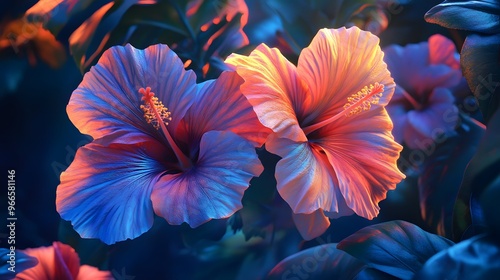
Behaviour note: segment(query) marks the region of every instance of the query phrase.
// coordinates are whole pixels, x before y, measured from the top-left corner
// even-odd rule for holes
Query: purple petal
[[[424,149],[430,145],[439,137],[443,134],[448,135],[453,132],[458,121],[458,109],[453,103],[454,98],[449,90],[442,88],[436,88],[431,95],[429,101],[430,105],[424,110],[420,110],[410,111],[408,114],[408,126],[404,136],[406,144],[413,149]]]
[[[408,120],[407,119],[407,111],[404,105],[397,103],[394,104],[390,103],[386,108],[388,112],[393,123],[393,128],[392,133],[396,142],[402,144],[404,137],[404,130],[406,129]]]
[[[253,142],[255,146],[259,147],[263,145],[271,130],[263,126],[259,121],[253,108],[244,95],[240,92],[240,85],[245,81],[235,72],[223,72],[217,80],[213,80],[207,81],[199,85],[198,97],[186,114],[184,119],[186,132],[178,131],[179,136],[185,135],[190,137],[189,143],[197,148],[199,145],[199,141],[204,133],[211,130],[224,131],[231,131],[240,136]],[[183,124],[178,127],[183,128]]]
[[[152,197],[155,213],[163,217],[171,224],[177,225],[186,222],[192,227],[196,227],[212,219],[227,218],[242,207],[241,201],[244,191],[248,188],[250,180],[261,173],[263,169],[252,144],[231,132],[210,131],[204,134],[201,140],[199,158],[194,167],[182,173],[164,175],[154,186]]]
[[[80,85],[73,93],[67,108],[68,114],[71,120],[82,133],[91,135],[95,140],[108,135],[115,135],[107,138],[110,142],[129,144],[143,141],[146,133],[161,140],[163,136],[144,120],[143,112],[140,108],[142,95],[137,91],[141,88],[150,87],[157,97],[171,112],[172,119],[168,127],[169,131],[174,131],[195,97],[195,74],[191,71],[185,71],[181,60],[165,45],[157,45],[151,46],[144,50],[135,49],[130,44],[124,47],[118,46],[111,48],[104,53],[97,64],[85,75]]]
[[[115,144],[109,147],[105,147],[92,143],[79,149],[73,162],[66,171],[61,174],[61,183],[58,187],[56,202],[57,210],[63,219],[71,221],[76,231],[84,238],[100,238],[104,243],[110,244],[130,238],[134,238],[145,232],[153,225],[153,210],[150,198],[152,186],[157,180],[160,174],[165,171],[165,167],[157,160],[151,157],[151,155],[161,158],[166,155],[164,148],[157,142],[152,140],[136,145],[127,145]]]

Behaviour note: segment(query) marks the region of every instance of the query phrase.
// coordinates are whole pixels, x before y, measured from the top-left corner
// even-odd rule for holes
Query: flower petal
[[[187,141],[192,145],[192,149],[198,149],[200,140],[205,132],[213,130],[222,131],[231,131],[248,140],[258,147],[262,146],[271,131],[260,123],[251,105],[239,89],[244,80],[235,72],[223,72],[217,80],[213,80],[207,81],[199,85],[199,92],[196,100],[186,114],[184,119],[185,123],[178,128],[186,130],[177,132],[178,137],[185,135],[191,137]]]
[[[242,207],[241,201],[244,191],[249,187],[249,182],[254,176],[258,176],[263,170],[254,148],[249,142],[231,132],[210,131],[204,134],[201,140],[199,158],[196,164],[193,168],[182,173],[165,175],[153,186],[152,199],[155,213],[164,218],[171,224],[177,225],[186,222],[192,227],[196,227],[212,219],[227,218]]]
[[[80,260],[76,252],[71,246],[58,242],[53,242],[53,246],[45,247],[23,249],[23,252],[30,256],[34,257],[38,259],[38,264],[35,266],[18,274],[16,278],[23,279],[75,279],[79,272]]]
[[[313,39],[310,45],[301,52],[298,63],[297,71],[309,87],[311,94],[311,104],[308,108],[307,120],[303,126],[328,118],[342,111],[344,106],[347,102],[347,98],[359,91],[364,87],[377,82],[385,86],[384,94],[379,103],[381,106],[385,106],[391,98],[395,85],[383,60],[384,55],[379,46],[379,38],[369,32],[363,31],[356,27],[351,28],[327,29],[321,29]]]
[[[386,108],[389,114],[394,126],[392,131],[395,141],[401,144],[403,143],[404,136],[404,132],[407,127],[408,118],[407,114],[407,110],[405,106],[399,103],[393,103],[391,102]]]
[[[42,279],[55,279],[55,266],[56,266],[54,255],[54,248],[51,246],[46,247],[30,248],[23,250],[24,253],[32,257],[34,257],[38,260],[38,264],[32,267],[17,274],[17,279],[35,280]],[[57,265],[64,265],[59,263]]]
[[[458,121],[458,109],[453,103],[454,99],[451,91],[444,88],[436,88],[432,93],[430,97],[429,102],[431,105],[424,110],[416,110],[408,112],[408,126],[404,136],[405,142],[407,146],[413,149],[424,149],[431,145],[435,140],[443,135],[449,136],[452,132],[453,133]]]
[[[391,133],[392,123],[385,109],[381,108],[376,108],[358,115],[352,116],[350,122],[334,123],[317,131],[321,138],[319,145],[324,149],[338,179],[340,190],[347,204],[357,215],[370,219],[378,215],[379,209],[378,203],[385,198],[388,190],[395,189],[396,185],[405,177],[397,168],[396,162],[402,147],[395,142]]]
[[[78,276],[75,280],[110,280],[115,279],[109,271],[102,271],[98,269],[95,267],[87,265],[82,265],[80,268]]]
[[[124,47],[118,46],[111,48],[104,53],[97,64],[85,75],[80,85],[73,93],[67,108],[68,114],[71,120],[82,133],[91,135],[95,139],[101,138],[108,135],[115,135],[116,140],[111,137],[107,138],[110,142],[129,144],[143,141],[146,133],[162,140],[161,134],[145,121],[143,111],[139,108],[142,104],[141,95],[138,91],[141,87],[149,87],[170,111],[173,118],[168,127],[169,131],[174,131],[195,97],[195,74],[191,71],[185,71],[181,60],[165,45],[154,45],[143,50],[135,49],[130,44]]]
[[[330,222],[328,218],[324,214],[323,210],[319,209],[310,214],[292,214],[293,220],[298,230],[302,237],[306,240],[311,240],[319,236],[325,232],[328,228],[330,226]]]
[[[75,279],[79,273],[80,261],[79,256],[71,246],[58,242],[53,242],[54,256],[54,261],[55,265],[53,269],[55,270],[56,279]]]
[[[152,140],[135,145],[127,145],[115,144],[109,147],[105,147],[92,143],[80,148],[76,154],[75,159],[65,172],[61,173],[61,184],[57,187],[56,207],[62,218],[71,221],[76,231],[84,238],[100,238],[104,243],[110,244],[130,238],[134,238],[145,232],[153,225],[153,210],[150,198],[152,186],[165,169],[159,160],[155,160],[152,155],[158,158],[166,156],[164,148],[158,142]]]
[[[321,148],[307,142],[297,143],[291,140],[284,138],[271,138],[266,144],[266,150],[283,158],[277,162],[275,174],[277,182],[277,187],[278,191],[282,197],[290,206],[295,214],[310,214],[320,208],[329,211],[334,212],[338,212],[336,192],[333,190],[338,187],[334,173],[326,157],[322,152]]]
[[[309,105],[308,93],[305,85],[297,75],[296,67],[292,64],[282,55],[278,49],[273,48],[271,49],[264,44],[260,44],[248,57],[235,54],[228,57],[225,62],[234,67],[239,75],[246,81],[241,87],[241,90],[253,107],[263,125],[270,128],[281,136],[297,141],[306,141],[306,138],[299,125],[299,121],[305,109]]]
[[[429,42],[424,42],[417,44],[410,44],[404,47],[393,45],[384,48],[385,60],[398,86],[403,88],[417,99],[416,101],[424,103],[427,96],[435,87],[451,87],[457,85],[462,77],[461,70],[457,68],[456,61],[452,61],[457,57],[450,57],[451,45],[451,41],[446,41],[442,38],[438,37],[431,37]],[[446,63],[439,63],[437,62],[446,62]],[[446,59],[442,61],[439,59]],[[432,64],[434,62],[439,64]],[[441,54],[445,50],[447,51]]]
[[[435,34],[428,39],[429,48],[430,64],[444,64],[454,69],[460,69],[460,58],[456,50],[456,48],[453,42],[447,38],[439,34]]]

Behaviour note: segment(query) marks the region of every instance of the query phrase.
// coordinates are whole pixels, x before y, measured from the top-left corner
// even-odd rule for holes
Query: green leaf
[[[391,279],[390,275],[384,273],[371,268],[358,259],[336,248],[336,244],[332,243],[313,247],[300,252],[286,258],[275,266],[268,275],[266,279],[270,280],[277,279],[289,279],[291,280],[308,279]]]
[[[492,34],[500,32],[500,5],[498,1],[494,0],[478,0],[474,1],[462,0],[448,0],[430,9],[425,15],[425,20],[428,22],[437,24],[450,29],[458,29],[478,32]]]
[[[407,279],[411,278],[424,265],[425,261],[441,250],[447,249],[455,243],[438,235],[431,234],[412,224],[404,221],[392,221],[366,227],[358,231],[340,242],[337,247],[364,262],[371,267],[398,278]]]
[[[493,114],[500,106],[500,34],[490,35],[491,36],[469,35],[465,41],[461,53],[461,64],[465,78],[466,78],[470,88],[478,101],[480,109],[487,124]]]
[[[421,270],[414,279],[426,279],[424,280],[435,279],[497,279],[500,274],[500,242],[491,236],[485,235],[480,235],[461,242],[437,254],[427,261]]]
[[[421,214],[424,221],[437,233],[448,238],[452,238],[453,212],[455,203],[462,181],[460,174],[463,174],[469,162],[475,153],[480,140],[484,133],[484,129],[467,116],[462,116],[462,124],[456,129],[457,134],[451,137],[446,138],[440,137],[441,144],[433,144],[424,151],[428,156],[425,160],[423,166],[423,172],[418,181]]]

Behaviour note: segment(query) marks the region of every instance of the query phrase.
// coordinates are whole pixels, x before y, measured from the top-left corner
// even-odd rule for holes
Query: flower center
[[[139,106],[144,113],[144,117],[148,123],[152,125],[157,130],[161,129],[169,144],[177,158],[180,165],[180,168],[184,170],[192,166],[190,159],[184,154],[174,141],[166,127],[168,125],[168,121],[172,121],[171,113],[155,95],[153,91],[152,93],[150,87],[146,87],[146,89],[140,87],[139,91],[142,95],[141,101],[143,101],[144,105]]]
[[[384,89],[384,85],[376,83],[365,87],[356,93],[352,95],[347,98],[347,102],[344,106],[342,111],[331,117],[327,119],[309,126],[305,127],[303,130],[306,135],[320,128],[337,120],[342,117],[348,117],[359,114],[370,109],[372,104],[377,104],[382,96]]]

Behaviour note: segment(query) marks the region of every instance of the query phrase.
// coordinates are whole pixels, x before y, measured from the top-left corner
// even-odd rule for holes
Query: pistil
[[[168,121],[171,121],[171,114],[165,106],[158,99],[152,91],[151,93],[151,88],[147,87],[146,89],[142,88],[139,89],[139,93],[143,95],[141,99],[145,105],[141,105],[140,108],[143,110],[145,119],[148,123],[152,124],[154,128],[158,130],[160,129],[166,138],[175,155],[178,160],[181,169],[185,170],[192,166],[190,159],[185,155],[177,145],[171,136],[167,129]]]
[[[381,97],[384,90],[384,85],[377,83],[373,84],[375,85],[366,86],[362,89],[356,93],[347,98],[347,102],[344,106],[342,111],[331,117],[322,121],[306,127],[302,129],[306,135],[339,119],[343,117],[349,117],[370,109],[372,104],[377,104]]]

